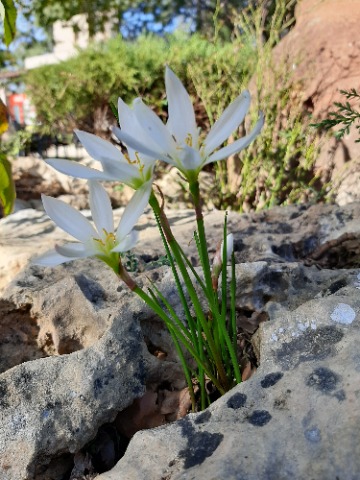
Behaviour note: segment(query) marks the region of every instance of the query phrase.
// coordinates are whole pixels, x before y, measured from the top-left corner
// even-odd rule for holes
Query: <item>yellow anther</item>
[[[105,239],[105,243],[110,243],[108,242],[114,243],[116,239],[115,234],[112,232],[107,232],[105,228],[103,228],[103,231]]]
[[[140,156],[139,158],[139,153],[137,152],[135,152],[136,161],[138,168],[140,174],[142,174],[143,171],[145,166],[141,161]]]
[[[93,238],[93,240],[99,243],[103,246],[105,246],[105,244],[102,239],[97,238]]]
[[[185,138],[185,143],[190,147],[194,146],[193,145],[193,139],[191,134],[189,133],[188,132],[186,139]]]

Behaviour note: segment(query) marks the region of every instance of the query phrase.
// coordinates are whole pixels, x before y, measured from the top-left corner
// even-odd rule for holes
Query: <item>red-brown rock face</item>
[[[299,0],[296,10],[296,24],[292,31],[281,41],[274,51],[274,59],[286,59],[292,67],[295,81],[300,80],[302,84],[304,102],[304,106],[312,112],[315,122],[325,118],[329,111],[334,111],[334,102],[347,100],[338,91],[356,88],[360,93],[360,0]],[[358,133],[353,127],[349,134],[340,143],[332,139],[324,142],[318,163],[319,168],[325,169],[333,165],[335,169],[332,179],[337,180],[342,177],[341,184],[337,200],[341,203],[346,203],[360,196],[359,187],[357,194],[353,190],[360,185],[360,143],[353,143],[358,137]],[[354,183],[356,175],[358,180]],[[352,192],[349,196],[349,188]]]

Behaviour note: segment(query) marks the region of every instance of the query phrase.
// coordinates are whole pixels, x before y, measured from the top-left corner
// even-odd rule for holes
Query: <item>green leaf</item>
[[[3,14],[4,24],[4,32],[5,42],[6,46],[9,46],[11,42],[14,38],[16,33],[16,22],[17,12],[13,0],[1,0],[2,8],[0,8],[1,14]]]
[[[115,106],[114,102],[110,101],[110,107],[115,118],[116,118],[116,119],[119,126],[119,120],[118,111],[116,105]]]
[[[16,196],[15,187],[11,172],[11,165],[5,156],[1,156],[0,159],[0,203],[2,207],[4,215],[8,215],[12,212]]]

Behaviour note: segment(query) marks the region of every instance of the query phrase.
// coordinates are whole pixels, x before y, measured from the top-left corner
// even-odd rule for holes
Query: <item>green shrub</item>
[[[289,28],[293,20],[288,16],[293,10],[294,0],[278,0],[269,24],[264,27],[264,8],[250,8],[233,13],[235,28],[231,41],[223,41],[216,24],[212,41],[202,38],[199,34],[187,35],[181,32],[165,37],[147,35],[130,42],[119,37],[102,44],[93,45],[74,58],[56,65],[47,66],[28,72],[25,82],[43,128],[48,133],[60,131],[70,133],[75,127],[107,137],[115,120],[109,104],[121,96],[128,104],[139,95],[166,120],[166,102],[163,73],[165,64],[169,64],[182,81],[193,98],[198,125],[206,132],[226,106],[250,84],[253,97],[250,117],[252,122],[256,120],[259,110],[264,111],[266,122],[261,136],[238,157],[233,157],[214,166],[219,193],[211,199],[217,207],[246,211],[302,201],[317,201],[324,196],[324,190],[316,176],[314,166],[318,150],[318,139],[314,129],[309,129],[309,118],[304,114],[299,85],[294,84],[288,65],[276,65],[273,61],[272,50]],[[244,130],[234,134],[234,139],[244,134]]]
[[[158,109],[157,113],[165,115],[164,66],[168,63],[179,76],[187,88],[195,94],[189,72],[188,66],[195,65],[202,70],[210,68],[215,54],[221,54],[223,66],[234,61],[234,47],[230,44],[214,45],[196,34],[189,37],[183,33],[163,38],[150,35],[143,36],[132,42],[127,42],[119,37],[102,44],[94,45],[82,51],[74,58],[55,65],[46,66],[27,72],[25,79],[27,90],[36,109],[38,118],[47,134],[57,130],[70,133],[75,127],[102,135],[106,133],[109,125],[113,123],[113,117],[109,105],[110,101],[116,101],[120,95],[126,102],[132,101],[135,96],[144,96],[150,105],[154,106]],[[239,72],[246,67],[246,62],[240,57],[235,59],[236,68]]]
[[[325,191],[315,173],[315,162],[319,148],[319,141],[316,132],[309,128],[310,118],[304,111],[301,95],[301,86],[293,81],[291,68],[288,64],[274,61],[273,50],[294,21],[289,15],[293,9],[294,0],[280,0],[276,2],[270,25],[265,32],[263,7],[246,9],[239,13],[234,13],[235,34],[232,45],[246,64],[240,71],[236,70],[234,62],[224,62],[220,52],[216,54],[211,65],[203,71],[196,65],[191,68],[193,80],[199,95],[205,104],[211,123],[218,117],[218,113],[245,88],[250,88],[252,96],[251,122],[256,122],[259,110],[263,111],[265,118],[265,125],[260,136],[246,149],[238,155],[215,165],[219,189],[218,197],[213,200],[216,206],[223,209],[228,208],[244,211],[257,210],[277,205],[300,202],[317,201],[325,195]],[[243,128],[232,140],[246,133]],[[216,90],[211,90],[211,85],[217,85]]]

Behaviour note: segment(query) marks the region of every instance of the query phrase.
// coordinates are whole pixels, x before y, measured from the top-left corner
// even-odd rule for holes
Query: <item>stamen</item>
[[[97,242],[102,246],[105,246],[105,244],[103,240],[98,238],[93,237],[93,240]]]
[[[128,153],[124,153],[124,156],[128,163],[132,165],[137,163],[137,160],[131,161],[131,160]]]
[[[141,175],[143,171],[145,166],[141,161],[140,157],[139,156],[139,152],[136,151],[135,153],[136,161],[134,163],[136,162],[138,167],[139,172]]]
[[[98,243],[98,248],[106,254],[113,248],[116,242],[116,237],[114,233],[112,232],[107,232],[104,228],[102,229],[104,236],[103,238],[97,238],[93,237],[93,240]]]
[[[114,243],[116,238],[114,233],[112,232],[107,232],[105,228],[102,229],[104,234],[106,244],[110,242]]]
[[[185,143],[190,147],[194,146],[193,145],[193,139],[191,133],[188,133],[186,139],[185,138]]]
[[[137,164],[141,165],[141,161],[139,156],[139,152],[135,151],[135,155],[136,159],[134,162],[139,163]]]

